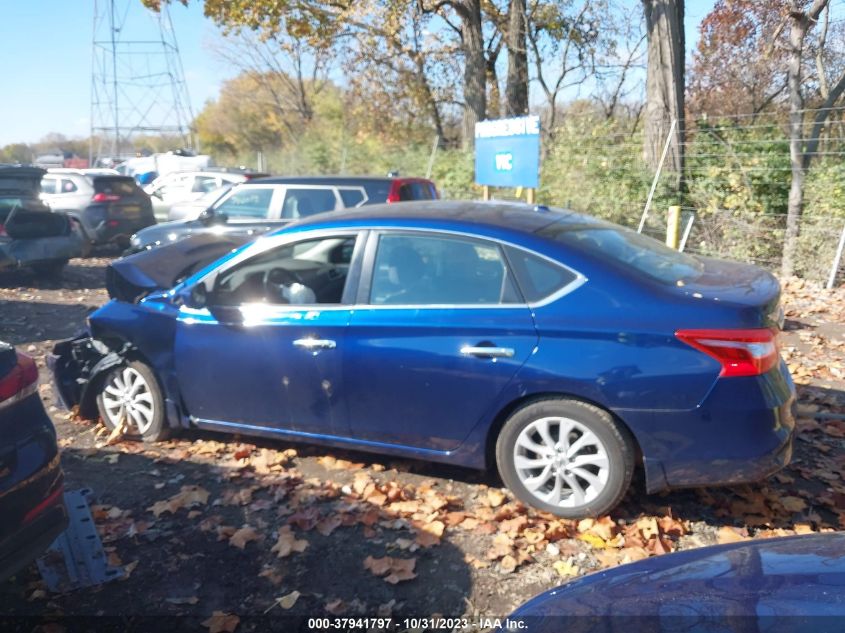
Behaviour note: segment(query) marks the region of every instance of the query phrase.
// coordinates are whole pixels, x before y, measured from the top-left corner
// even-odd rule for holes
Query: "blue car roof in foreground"
[[[410,201],[400,203],[373,205],[351,209],[319,214],[285,227],[282,231],[318,228],[331,228],[373,226],[386,226],[441,229],[503,229],[514,232],[534,234],[553,224],[565,226],[569,230],[606,226],[610,225],[589,215],[559,209],[521,203],[469,201]]]

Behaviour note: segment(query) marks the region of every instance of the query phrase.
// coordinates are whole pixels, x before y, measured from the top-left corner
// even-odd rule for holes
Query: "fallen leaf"
[[[487,502],[489,506],[494,508],[502,505],[506,499],[506,496],[501,490],[493,488],[489,488],[487,491]]]
[[[341,615],[347,611],[347,607],[343,600],[338,598],[339,599],[332,600],[328,602],[323,606],[325,610],[333,615]]]
[[[283,609],[288,610],[292,608],[295,604],[301,595],[299,591],[294,590],[290,593],[278,599],[278,603]]]
[[[198,505],[206,505],[210,493],[207,490],[195,485],[182,486],[180,492],[166,500],[159,501],[146,509],[158,517],[165,512],[175,513],[179,508],[189,508]]]
[[[297,539],[292,531],[291,527],[286,525],[280,528],[277,543],[271,548],[271,552],[277,553],[277,558],[284,558],[295,552],[303,552],[308,546],[308,541],[303,539]]]
[[[261,540],[262,537],[260,533],[256,531],[252,526],[245,525],[237,530],[229,539],[229,544],[242,550],[245,548],[248,542]]]
[[[801,498],[794,496],[785,496],[780,499],[781,503],[787,511],[795,513],[804,511],[807,507],[806,502]]]
[[[580,571],[579,567],[571,562],[573,561],[566,559],[568,560],[559,560],[553,563],[553,567],[559,576],[566,578],[567,577],[574,577],[578,575]]]
[[[717,533],[717,543],[724,544],[733,543],[747,540],[747,532],[745,536],[736,528],[728,526],[722,526]]]
[[[501,559],[500,564],[500,570],[506,573],[511,573],[515,570],[517,566],[517,562],[515,558],[510,555],[506,555]]]
[[[195,595],[190,597],[182,597],[166,598],[165,601],[169,603],[177,605],[181,605],[186,604],[193,605],[198,604],[199,600]]]
[[[211,617],[202,622],[202,626],[208,628],[210,633],[233,633],[237,627],[240,620],[238,616],[233,614],[228,614],[221,611],[214,611]]]

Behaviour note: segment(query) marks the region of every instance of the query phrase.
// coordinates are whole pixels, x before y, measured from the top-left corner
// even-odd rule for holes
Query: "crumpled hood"
[[[118,259],[111,263],[106,272],[106,286],[110,297],[121,301],[136,302],[154,290],[168,290],[190,275],[249,241],[247,237],[235,236],[222,236],[210,234],[198,234],[173,243]]]

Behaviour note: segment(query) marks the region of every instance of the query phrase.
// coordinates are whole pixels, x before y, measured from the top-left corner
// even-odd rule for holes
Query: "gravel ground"
[[[591,571],[650,556],[722,542],[845,528],[845,420],[823,415],[845,413],[845,294],[793,280],[786,284],[787,330],[782,347],[799,387],[800,428],[793,464],[769,480],[753,486],[691,490],[646,496],[639,476],[623,504],[610,516],[574,523],[531,511],[512,499],[492,475],[420,462],[191,431],[158,446],[124,442],[106,445],[102,427],[93,422],[73,420],[56,406],[43,359],[55,341],[80,331],[88,313],[108,299],[102,283],[108,257],[72,261],[61,281],[42,281],[23,271],[0,275],[0,337],[35,357],[42,368],[41,396],[58,429],[69,489],[88,487],[96,493],[95,519],[112,563],[126,569],[126,578],[94,588],[56,594],[48,592],[34,565],[0,587],[0,615],[63,616],[170,616],[156,620],[156,631],[189,627],[212,631],[293,630],[279,615],[325,616],[460,617],[503,616],[534,594]],[[125,619],[114,630],[134,630]]]

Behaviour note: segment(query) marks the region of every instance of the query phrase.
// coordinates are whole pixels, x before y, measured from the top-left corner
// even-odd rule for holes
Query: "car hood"
[[[589,575],[536,597],[523,605],[512,615],[530,620],[529,633],[559,633],[562,616],[577,616],[583,624],[594,622],[580,631],[604,631],[608,616],[620,617],[724,618],[738,616],[845,615],[845,533],[823,534],[771,539],[702,548],[648,559]]]
[[[223,236],[211,234],[198,234],[163,246],[117,259],[107,269],[106,284],[110,297],[121,301],[136,302],[151,292],[157,290],[165,290],[171,288],[193,273],[234,250],[247,241],[239,236]]]

